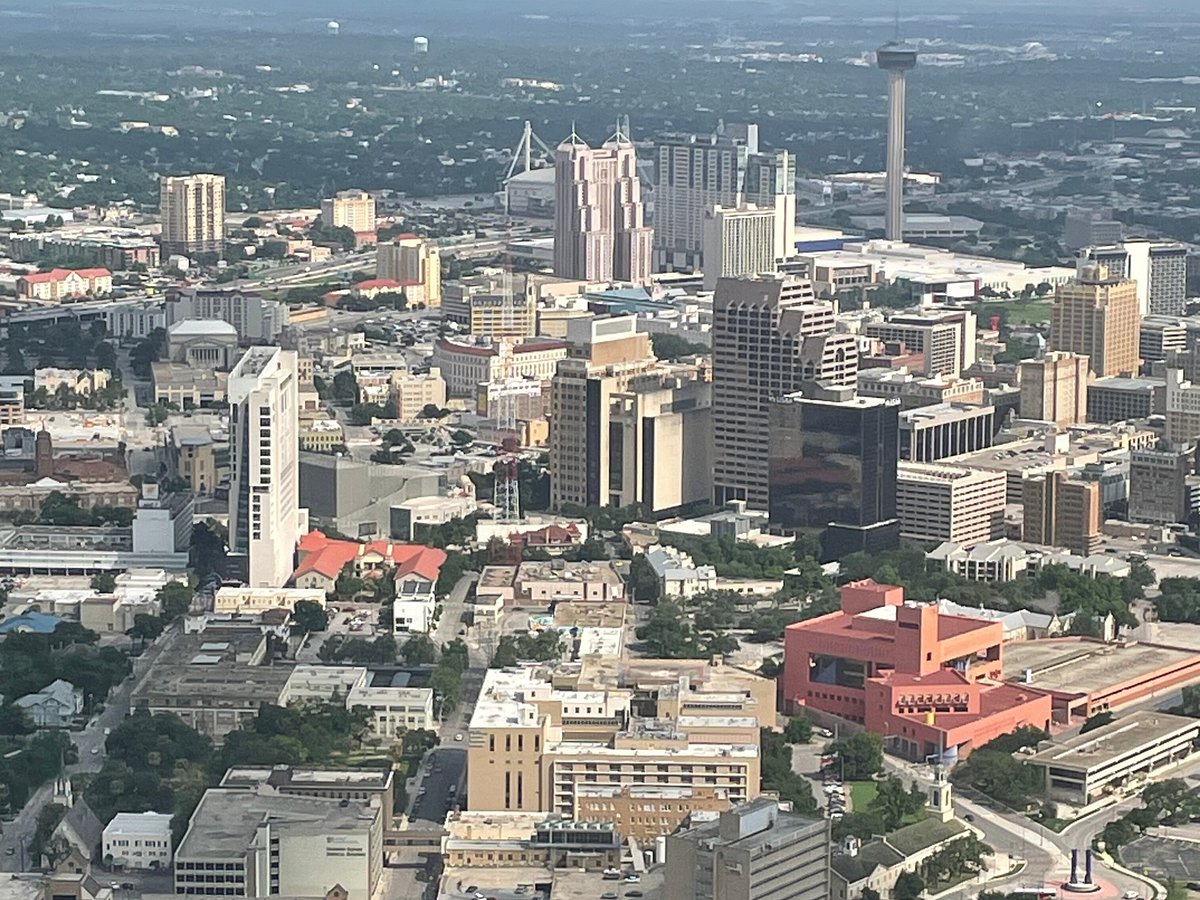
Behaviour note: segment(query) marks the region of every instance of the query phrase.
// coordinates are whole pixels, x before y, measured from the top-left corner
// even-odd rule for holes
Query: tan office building
[[[420,283],[424,293],[424,302],[428,308],[440,308],[442,303],[441,270],[440,256],[436,246],[413,234],[406,234],[377,246],[376,278],[391,280],[404,284]]]
[[[815,299],[810,281],[773,275],[754,278],[728,278],[719,280],[713,303],[713,423],[715,500],[722,504],[732,500],[745,500],[752,509],[768,508],[768,400],[794,392],[807,380],[824,380],[839,386],[854,386],[858,360],[856,336],[833,334],[835,318],[833,303]]]
[[[1102,515],[1102,507],[1099,482],[1070,479],[1066,473],[1061,471],[1025,479],[1022,495],[1025,542],[1065,548],[1076,555],[1087,556],[1093,553],[1098,545]]]
[[[392,373],[390,380],[390,398],[394,401],[396,409],[396,418],[403,423],[415,421],[427,405],[445,408],[447,401],[447,387],[439,369],[433,366],[426,374],[416,375],[405,372]]]
[[[324,225],[330,228],[348,228],[357,235],[364,234],[373,235],[376,230],[376,204],[374,198],[367,192],[360,190],[344,190],[336,193],[334,197],[321,200],[321,218]]]
[[[759,723],[774,722],[774,697],[762,701],[758,687],[744,685],[745,672],[725,680],[722,667],[697,663],[697,672],[689,672],[688,664],[660,686],[651,671],[647,682],[633,669],[616,673],[604,667],[621,664],[605,660],[557,670],[535,665],[488,671],[469,728],[467,755],[468,801],[471,810],[555,812],[579,818],[585,808],[591,818],[633,828],[626,802],[617,799],[627,787],[640,794],[644,789],[663,791],[662,800],[674,793],[673,802],[684,803],[691,797],[707,809],[717,797],[734,804],[758,796],[760,772]],[[709,702],[692,705],[681,701],[680,693],[690,700],[693,692]],[[704,788],[692,796],[667,789]],[[605,804],[599,794],[615,795],[612,803]],[[672,830],[669,822],[659,834]]]
[[[1085,355],[1060,351],[1050,351],[1043,359],[1022,361],[1020,365],[1020,413],[1022,418],[1051,422],[1057,425],[1070,425],[1087,421],[1087,401],[1089,381],[1089,358]]]
[[[1102,265],[1089,265],[1081,267],[1078,279],[1057,287],[1051,313],[1050,347],[1054,350],[1071,351],[1089,358],[1092,371],[1099,377],[1138,372],[1140,360],[1140,316],[1136,281],[1113,275]]]
[[[163,255],[215,252],[219,254],[223,251],[226,185],[224,176],[212,174],[198,174],[178,177],[167,176],[160,179],[160,215],[162,224],[161,251]]]
[[[1003,472],[974,470],[947,465],[901,462],[897,469],[896,514],[900,520],[902,537],[915,541],[930,542],[952,541],[969,544],[1005,537],[1004,511],[1006,500],[1006,476]]]
[[[661,364],[651,353],[648,335],[637,332],[635,316],[571,320],[568,331],[568,359],[560,361],[550,387],[550,466],[552,507],[559,508],[566,503],[591,506],[625,506],[643,502],[649,512],[662,512],[710,497],[711,386],[706,366]]]

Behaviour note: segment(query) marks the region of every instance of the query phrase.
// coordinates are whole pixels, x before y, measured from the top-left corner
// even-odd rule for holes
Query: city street
[[[1098,812],[1065,828],[1062,833],[1056,833],[1019,814],[967,798],[957,791],[954,796],[955,813],[983,833],[985,843],[999,851],[1024,860],[1026,865],[1020,872],[988,882],[987,889],[996,889],[999,885],[1024,886],[1062,883],[1069,877],[1071,849],[1083,851],[1090,847],[1093,837],[1108,823],[1140,803],[1135,797]],[[1118,894],[1133,890],[1144,897],[1150,896],[1147,881],[1111,870],[1098,856],[1093,864],[1097,880],[1105,882]],[[926,786],[933,783],[933,775],[929,767],[908,763],[885,755],[885,768],[900,776],[906,783],[914,778]],[[938,900],[966,900],[982,890],[979,884],[967,884],[958,890],[941,896]],[[1191,771],[1192,766],[1180,769],[1179,778]]]
[[[469,646],[470,668],[464,673],[462,696],[458,707],[444,719],[439,727],[440,745],[427,754],[419,771],[408,781],[409,799],[408,816],[412,819],[440,825],[445,819],[446,813],[460,800],[465,783],[467,727],[482,683],[482,671],[488,662]],[[442,613],[432,638],[440,647],[456,639],[460,630],[466,626],[469,592],[478,576],[474,573],[466,573],[442,603]]]
[[[102,712],[93,718],[84,729],[70,736],[78,751],[78,762],[67,766],[65,771],[67,775],[83,772],[97,772],[102,768],[105,758],[105,730],[117,727],[129,714],[131,694],[145,678],[153,661],[163,650],[168,643],[169,630],[135,660],[133,674],[112,691]],[[21,871],[30,863],[21,859],[35,829],[38,812],[52,797],[54,782],[49,782],[37,790],[11,823],[5,824],[0,840],[0,871],[14,872]]]

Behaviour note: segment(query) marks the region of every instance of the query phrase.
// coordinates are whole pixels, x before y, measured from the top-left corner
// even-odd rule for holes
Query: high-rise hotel
[[[223,251],[226,185],[224,176],[212,174],[197,174],[188,176],[164,177],[160,180],[160,214],[162,223],[161,250],[164,257],[171,254],[219,253]]]

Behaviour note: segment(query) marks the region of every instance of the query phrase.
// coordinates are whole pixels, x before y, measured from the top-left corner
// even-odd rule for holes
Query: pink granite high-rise
[[[556,192],[554,274],[561,277],[596,282],[619,281],[641,283],[648,281],[652,270],[652,229],[645,224],[640,182],[637,174],[635,147],[624,134],[618,132],[598,148],[591,148],[574,133],[557,147],[555,154]]]

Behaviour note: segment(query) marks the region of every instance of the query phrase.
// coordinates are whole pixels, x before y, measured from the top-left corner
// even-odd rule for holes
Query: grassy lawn
[[[1040,823],[1044,827],[1057,833],[1061,833],[1072,821],[1049,816],[1041,817],[1032,814],[1029,818]]]
[[[1051,299],[1039,299],[1035,297],[1027,299],[998,300],[979,303],[974,306],[981,327],[987,327],[987,319],[993,315],[1005,315],[1010,325],[1027,324],[1042,324],[1050,321]]]
[[[848,782],[847,786],[850,794],[852,810],[861,812],[866,810],[877,793],[877,785],[875,781],[862,781]]]

